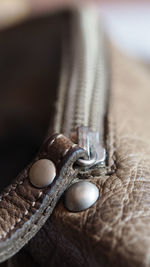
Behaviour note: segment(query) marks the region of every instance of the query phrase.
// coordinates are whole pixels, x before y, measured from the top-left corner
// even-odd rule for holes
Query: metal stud
[[[42,188],[47,186],[51,184],[53,181],[56,175],[56,170],[55,166],[53,162],[47,159],[43,159],[39,160],[33,164],[29,172],[29,177],[30,181],[35,187]]]
[[[90,182],[85,181],[82,181],[72,184],[65,194],[65,205],[68,210],[73,212],[77,212],[85,210],[91,207],[97,200],[99,196],[99,191],[97,187],[93,184]]]

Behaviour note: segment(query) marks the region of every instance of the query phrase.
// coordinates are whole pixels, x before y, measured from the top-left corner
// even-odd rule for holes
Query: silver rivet
[[[39,160],[33,164],[30,170],[29,175],[30,182],[36,187],[41,188],[45,187],[51,184],[53,181],[56,175],[56,170],[55,166],[53,162],[47,159],[43,159]]]
[[[75,212],[82,211],[87,209],[91,207],[97,200],[99,196],[99,191],[97,187],[96,186],[90,182],[85,181],[82,181],[72,184],[65,194],[65,205],[68,210]]]

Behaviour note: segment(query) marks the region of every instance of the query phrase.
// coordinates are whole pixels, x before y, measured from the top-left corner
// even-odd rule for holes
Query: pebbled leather
[[[95,267],[115,266],[124,267],[146,267],[150,266],[150,122],[149,118],[150,106],[149,102],[150,96],[150,80],[148,71],[141,65],[120,52],[115,48],[111,46],[112,78],[112,87],[107,122],[107,139],[108,169],[106,174],[102,174],[99,170],[94,170],[86,177],[99,187],[101,197],[94,206],[85,211],[77,213],[71,213],[64,208],[63,199],[60,200],[52,215],[41,230],[30,242],[28,248],[33,258],[40,266]]]
[[[16,179],[0,196],[0,263],[16,253],[19,250],[28,242],[30,238],[34,236],[39,229],[40,229],[52,212],[58,200],[73,179],[77,171],[73,167],[74,163],[78,158],[83,156],[85,152],[63,135],[59,134],[54,134],[43,144],[39,153],[36,158]],[[56,177],[51,185],[45,188],[36,188],[30,183],[28,175],[31,165],[40,158],[47,158],[53,161],[56,167],[57,176]]]

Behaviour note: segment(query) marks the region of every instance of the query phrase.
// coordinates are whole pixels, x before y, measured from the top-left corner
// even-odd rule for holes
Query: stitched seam
[[[64,156],[67,156],[65,155],[69,152],[71,148],[73,148],[77,146],[77,144],[71,144],[73,145],[68,148],[66,148],[66,149],[61,156],[60,154],[59,157],[57,160],[58,163],[61,161]],[[64,136],[62,134],[58,134],[60,135],[55,136],[51,141],[48,146],[49,149],[52,145],[53,145],[57,138],[58,139],[62,137]]]
[[[1,196],[0,201],[4,200],[3,199],[3,197],[5,197],[9,195],[12,191],[16,191],[15,190],[19,185],[23,184],[25,180],[27,177],[24,177],[23,180],[19,181],[21,182],[16,182],[16,186],[12,186],[7,193],[3,193]]]
[[[3,235],[0,235],[0,238],[6,237],[6,235],[8,235],[10,231],[14,229],[18,223],[18,221],[13,225],[12,225],[8,231],[3,233]],[[44,192],[40,191],[39,194],[38,198],[34,201],[32,202],[29,210],[34,207],[36,203]],[[18,218],[19,222],[21,222],[29,212],[27,209],[21,218]],[[65,155],[73,148],[77,146],[76,144],[73,144],[70,148],[65,150],[64,153]],[[20,181],[16,186],[15,188],[13,187],[14,188],[7,193],[8,196],[10,192],[15,190],[19,184],[23,184],[23,182],[24,182],[27,177],[25,179],[24,177],[24,181]],[[62,137],[61,133],[60,135],[59,135],[55,137],[54,137],[53,141],[54,140],[49,146],[49,147],[53,144],[56,139]],[[54,196],[52,200],[53,202],[53,200],[57,195],[59,191],[58,189],[57,192]],[[66,180],[65,178],[65,182],[60,184],[62,187],[65,184]],[[58,188],[57,186],[56,190]]]
[[[7,234],[8,235],[10,231],[14,229],[17,225],[17,224],[21,222],[33,207],[34,207],[36,203],[39,199],[41,196],[41,194],[39,194],[40,196],[39,198],[39,195],[35,202],[33,202],[32,203],[30,207],[30,209],[25,211],[25,212],[21,218],[18,218],[16,223],[10,227],[10,228],[6,233],[5,231],[5,236],[4,236],[5,238]],[[3,235],[1,235],[0,238],[3,238]],[[35,203],[33,206],[32,204],[34,203]],[[42,193],[44,192],[39,192]]]
[[[18,182],[16,182],[16,185],[11,187],[7,193],[3,193],[0,197],[1,197],[0,200],[1,201],[4,199],[2,198],[8,196],[11,192],[16,190],[16,189],[19,185],[23,184],[28,176],[27,176],[23,178],[22,179],[22,180]],[[60,135],[55,136],[50,143],[49,147],[54,143],[55,139],[57,139],[63,136],[61,135],[63,134],[58,134]]]
[[[57,197],[59,193],[59,191],[58,187],[63,187],[66,182],[66,181],[68,178],[69,173],[64,181],[63,179],[62,182],[58,185],[60,186],[57,186],[55,195],[52,197],[51,202],[49,205],[50,208],[53,204],[55,197]],[[45,208],[42,213],[42,216],[44,216],[44,214],[48,207],[45,207]],[[31,228],[25,233],[25,234],[29,233],[31,230]],[[36,224],[37,224],[38,220],[33,223]],[[23,235],[22,239],[24,237]],[[65,174],[67,173],[66,171]]]
[[[60,186],[61,187],[65,185],[63,184],[65,184],[67,179],[63,180],[62,181],[56,188],[56,191],[54,192],[56,192],[54,196],[52,197],[51,202],[49,206],[52,206],[54,199],[54,198],[58,196]],[[19,222],[24,219],[26,214],[24,212],[24,214],[20,221]],[[10,228],[8,232],[7,231],[5,237],[8,233],[9,235],[9,233],[12,229]],[[38,199],[36,201],[32,202],[32,204],[37,202],[39,200],[39,196]],[[18,223],[17,221],[13,228],[14,230],[15,227]],[[30,208],[30,210],[29,209],[28,214],[31,209],[33,206],[33,204]],[[47,208],[47,206],[43,212],[43,215],[44,213]],[[72,148],[71,146],[70,150]],[[40,194],[39,194],[40,196],[42,195]],[[30,231],[29,229],[28,233]],[[40,193],[42,193],[41,191]],[[66,175],[66,172],[65,173]],[[67,177],[68,179],[68,176]],[[35,207],[35,204],[34,205]]]

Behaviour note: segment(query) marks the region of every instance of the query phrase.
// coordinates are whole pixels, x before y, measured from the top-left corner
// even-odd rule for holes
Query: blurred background
[[[99,11],[102,20],[106,31],[112,40],[119,46],[130,54],[134,56],[144,60],[146,62],[150,62],[150,33],[149,35],[150,27],[150,1],[112,1],[114,0],[107,1],[95,0],[94,3]],[[70,0],[7,0],[0,0],[0,29],[8,27],[20,21],[25,19],[26,17],[30,17],[45,13],[53,13],[55,10],[70,6],[78,5],[88,3],[93,1],[85,0],[80,1]]]
[[[59,77],[54,77],[59,73],[60,43],[58,39],[57,46],[54,41],[61,29],[61,23],[56,23],[58,17],[52,16],[49,20],[48,18],[40,19],[43,14],[53,14],[56,10],[82,4],[87,4],[90,0],[50,0],[0,0],[0,115],[0,170],[2,179],[0,182],[0,190],[10,183],[10,179],[14,178],[30,161],[36,154],[48,128],[49,122],[49,114],[53,114],[49,107],[54,105],[50,90],[54,92],[54,88],[58,88],[58,81]],[[94,4],[99,14],[100,23],[102,23],[107,34],[114,43],[129,55],[144,63],[145,66],[149,66],[150,60],[150,0],[144,1],[138,1],[134,0],[130,1],[109,1],[95,0]],[[57,60],[54,56],[51,48],[57,48]],[[32,17],[39,17],[37,24]],[[29,22],[25,23],[23,22],[30,18]],[[51,29],[51,37],[49,34]]]
[[[88,0],[53,0],[0,0],[0,115],[0,171],[6,176],[3,180],[4,186],[8,184],[11,177],[14,178],[27,164],[35,155],[42,141],[49,123],[50,106],[54,108],[54,102],[50,95],[50,87],[54,93],[54,88],[57,88],[59,79],[56,75],[59,71],[60,61],[60,39],[55,43],[55,38],[60,38],[61,22],[57,23],[57,16],[53,16],[56,10],[82,4],[87,4]],[[131,56],[141,61],[147,66],[149,66],[150,60],[150,1],[105,1],[97,0],[94,4],[99,14],[99,19],[105,30],[112,41],[119,47]],[[57,61],[52,48],[57,49]],[[39,17],[37,20],[31,19],[35,17]],[[46,16],[41,19],[44,13]]]
[[[141,1],[128,3],[130,2],[118,2],[106,4],[99,4],[99,8],[103,23],[106,31],[110,37],[121,49],[125,50],[128,54],[143,60],[148,63],[150,60],[150,3],[148,0],[147,2]]]

